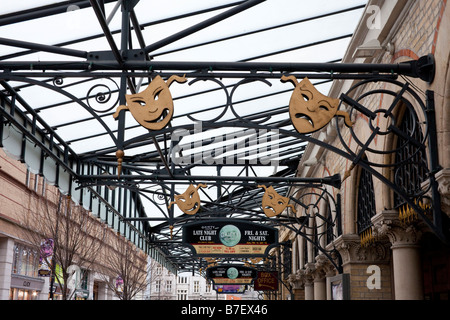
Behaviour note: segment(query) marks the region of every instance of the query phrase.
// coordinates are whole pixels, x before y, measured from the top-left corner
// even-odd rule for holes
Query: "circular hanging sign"
[[[219,238],[222,244],[223,244],[228,247],[233,247],[239,243],[241,239],[241,233],[239,229],[236,226],[232,225],[224,225],[226,226],[222,227],[219,233]]]
[[[227,277],[230,279],[236,279],[238,277],[239,273],[239,272],[235,267],[231,267],[227,269],[226,274],[227,272]]]

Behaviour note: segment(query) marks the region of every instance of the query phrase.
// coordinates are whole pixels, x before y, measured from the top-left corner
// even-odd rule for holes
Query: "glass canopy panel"
[[[176,39],[149,52],[152,61],[259,62],[339,62],[345,54],[353,32],[360,20],[367,1],[355,0],[330,1],[269,0],[209,26]],[[118,76],[91,78],[46,76],[33,77],[47,86],[14,81],[8,82],[26,102],[27,106],[18,102],[17,107],[23,112],[30,106],[85,162],[94,161],[116,168],[115,144],[107,129],[117,136],[118,122],[111,117],[118,105],[120,80]],[[61,61],[61,74],[67,71],[63,62],[85,61],[77,54],[55,53],[43,46],[37,51],[28,49],[30,43],[74,50],[78,53],[98,51],[111,51],[111,46],[89,1],[79,2],[80,8],[67,5],[67,1],[10,1],[0,9],[0,61]],[[169,0],[160,2],[140,0],[134,8],[134,14],[140,26],[141,40],[132,29],[128,45],[135,49],[154,44],[226,12],[245,1],[204,0]],[[278,165],[242,165],[222,166],[192,165],[188,171],[184,165],[176,165],[174,169],[185,169],[185,173],[191,177],[217,177],[220,170],[220,176],[243,177],[260,177],[293,175],[307,143],[285,135],[266,142],[263,134],[259,139],[229,150],[228,155],[235,155],[250,162],[255,160],[254,150],[268,145],[274,148]],[[241,117],[261,121],[287,131],[293,131],[287,110],[293,86],[282,82],[278,78],[242,84],[234,90],[232,99],[234,111]],[[220,117],[220,121],[231,123],[237,119],[228,105],[224,90],[215,81],[195,81],[196,77],[188,77],[188,84],[173,83],[170,88],[174,103],[173,127],[191,125],[194,119],[206,121]],[[186,215],[173,205],[173,214],[167,208],[170,193],[179,194],[184,192],[190,183],[196,184],[202,182],[187,179],[174,183],[160,181],[140,181],[137,185],[146,216],[154,220],[131,223],[135,226],[151,225],[156,240],[170,239],[169,225],[171,221],[188,221]],[[206,214],[224,214],[246,218],[261,215],[261,190],[251,189],[244,183],[219,183],[210,180],[205,188],[199,190]],[[163,156],[171,153],[175,142],[168,133],[150,136],[125,148],[129,174],[137,176],[163,172],[164,166]],[[250,142],[254,134],[242,125],[220,128],[209,128],[200,134],[183,136],[178,142],[185,146],[201,141],[218,142],[226,133],[237,138],[226,142]],[[117,47],[121,47],[122,15],[118,0],[105,1],[105,19]],[[148,134],[148,130],[140,126],[128,112],[125,121],[125,141]],[[218,144],[209,144],[183,149],[185,155],[211,154]],[[224,77],[217,80],[230,92],[242,78]],[[332,81],[312,79],[320,93],[327,94]],[[107,104],[97,103],[95,99],[102,88],[112,92]],[[148,77],[135,77],[137,93],[145,89],[149,81]],[[185,251],[169,246],[174,256],[188,256]],[[287,192],[288,184],[277,186],[281,195]],[[24,72],[42,73],[30,64]],[[22,42],[18,45],[12,45],[3,39],[11,39]],[[165,70],[149,70],[149,77]],[[180,232],[178,224],[173,231],[178,237]],[[99,215],[104,218],[106,212],[103,208]],[[110,205],[117,207],[118,197]],[[50,14],[49,8],[59,11]],[[59,91],[48,87],[54,85]],[[270,113],[271,119],[264,119]],[[217,71],[208,70],[212,75]]]

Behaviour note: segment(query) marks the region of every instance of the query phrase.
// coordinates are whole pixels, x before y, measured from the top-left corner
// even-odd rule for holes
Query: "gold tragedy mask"
[[[201,187],[205,188],[207,186],[204,184],[199,184],[196,188],[191,184],[183,194],[175,195],[175,200],[169,204],[169,209],[172,204],[176,203],[180,210],[185,213],[189,215],[193,215],[197,213],[200,208],[200,197],[197,190]]]
[[[120,105],[117,109],[113,116],[116,120],[121,110],[129,110],[140,125],[150,130],[161,130],[169,123],[173,116],[174,110],[173,102],[169,87],[174,80],[179,83],[183,83],[187,81],[186,76],[180,77],[173,74],[166,82],[159,76],[155,77],[144,91],[130,95],[126,95],[127,106]]]
[[[291,82],[295,87],[290,100],[289,107],[290,118],[296,130],[300,133],[311,133],[319,130],[328,124],[334,116],[343,116],[345,119],[345,124],[350,128],[353,124],[347,112],[338,110],[339,104],[339,99],[330,98],[320,93],[306,77],[300,82],[293,76],[282,76],[281,81],[284,82]]]
[[[272,186],[268,187],[262,185],[258,185],[259,188],[264,188],[265,192],[262,199],[262,204],[263,210],[267,217],[272,217],[281,214],[286,207],[290,206],[295,214],[296,210],[292,204],[288,204],[289,199],[278,194]]]

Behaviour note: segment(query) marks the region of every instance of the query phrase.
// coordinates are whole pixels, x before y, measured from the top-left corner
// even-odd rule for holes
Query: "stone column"
[[[396,300],[423,300],[423,276],[421,268],[420,251],[419,241],[422,234],[417,224],[404,224],[399,221],[398,216],[398,212],[393,210],[381,212],[372,218],[376,237],[387,236],[392,245],[393,272],[395,297]]]
[[[379,239],[367,246],[362,246],[360,238],[357,234],[347,234],[339,237],[334,243],[342,258],[343,273],[350,275],[350,300],[391,300],[393,296],[391,290],[391,269],[390,265],[391,257],[391,245],[387,239]],[[378,286],[374,288],[368,286],[367,282],[372,274],[370,271],[373,266],[377,267],[379,279]]]
[[[44,283],[42,291],[41,291],[39,296],[39,300],[49,300],[50,281],[50,277],[44,277]]]
[[[0,300],[9,300],[10,287],[11,283],[12,266],[13,262],[14,241],[9,238],[4,238],[0,237]]]
[[[314,300],[314,268],[315,270],[314,264],[310,263],[305,264],[304,278],[305,296],[305,300]]]
[[[293,274],[289,275],[288,280],[294,293],[294,300],[303,300],[304,298],[304,270],[297,270],[295,274]]]
[[[327,300],[328,293],[327,282],[327,278],[330,274],[335,275],[335,270],[329,258],[322,254],[319,254],[316,258],[315,268],[314,277],[315,275],[314,282],[314,300]]]

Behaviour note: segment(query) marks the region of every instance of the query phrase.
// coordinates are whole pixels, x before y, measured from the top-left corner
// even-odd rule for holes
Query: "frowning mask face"
[[[266,189],[262,199],[262,204],[263,210],[267,217],[272,217],[278,215],[282,213],[286,207],[290,206],[295,213],[296,211],[294,206],[288,203],[289,199],[278,194],[272,186],[268,187],[259,185],[261,186],[257,186]]]
[[[161,130],[169,123],[173,116],[174,110],[173,102],[169,87],[172,82],[175,81],[182,83],[187,81],[185,77],[172,76],[165,82],[160,76],[156,76],[144,91],[136,94],[126,95],[127,106],[119,106],[113,118],[117,118],[120,110],[129,110],[140,125],[150,130]]]
[[[203,184],[199,184],[196,188],[191,184],[183,194],[175,195],[175,201],[170,203],[169,209],[173,203],[176,203],[180,210],[189,215],[193,215],[197,213],[200,208],[200,197],[198,193],[198,188],[207,186]]]
[[[293,83],[295,88],[292,94],[289,106],[289,111],[291,120],[296,130],[300,133],[311,133],[319,130],[328,124],[335,115],[344,116],[346,121],[346,125],[351,126],[352,124],[347,113],[342,111],[338,111],[339,101],[338,99],[330,98],[320,93],[313,85],[308,78],[304,78],[301,82],[297,83],[296,77],[291,76],[287,77],[283,76],[280,81],[286,82],[289,81]]]

